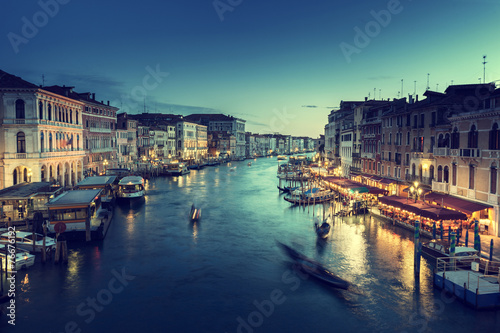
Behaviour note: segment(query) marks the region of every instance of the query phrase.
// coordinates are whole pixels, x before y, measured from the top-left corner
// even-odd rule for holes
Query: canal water
[[[37,264],[26,271],[19,272],[16,277],[15,327],[8,324],[6,316],[0,317],[0,332],[322,332],[452,332],[495,331],[500,327],[500,311],[476,311],[433,288],[429,263],[423,258],[420,282],[416,284],[413,273],[413,251],[412,234],[367,216],[336,218],[330,237],[324,242],[318,242],[313,227],[313,215],[322,215],[321,206],[305,209],[290,206],[277,191],[277,158],[260,158],[248,166],[247,161],[233,162],[234,172],[226,165],[206,168],[181,177],[153,179],[148,182],[145,203],[132,207],[117,207],[106,240],[90,244],[70,244],[69,265]],[[296,271],[277,245],[276,240],[292,245],[353,284],[347,291],[333,289]],[[193,202],[202,207],[202,220],[194,225],[188,221],[188,213]]]

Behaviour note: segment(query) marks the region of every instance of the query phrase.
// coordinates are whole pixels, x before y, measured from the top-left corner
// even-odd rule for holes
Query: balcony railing
[[[467,148],[465,149],[460,149],[459,156],[462,157],[469,157],[474,158],[481,157],[481,150],[476,148]]]
[[[433,180],[432,183],[432,191],[437,191],[445,193],[449,193],[449,183],[439,182]]]
[[[433,155],[436,156],[450,156],[450,148],[445,147],[442,147],[438,148],[434,148],[433,151]]]
[[[422,177],[418,175],[406,174],[405,176],[405,180],[411,182],[417,181],[422,184],[427,185],[432,185],[432,181],[433,179],[429,177]]]

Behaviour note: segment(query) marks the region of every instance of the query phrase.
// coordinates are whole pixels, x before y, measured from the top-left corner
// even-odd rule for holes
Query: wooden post
[[[0,258],[0,295],[3,295],[4,288],[3,287],[3,267],[2,258]]]
[[[67,246],[67,241],[65,240],[61,242],[62,250],[62,257],[63,263],[68,263],[68,259]]]
[[[56,236],[56,245],[55,254],[54,263],[59,263],[60,251],[61,246],[61,242],[59,240],[59,233],[57,233]]]
[[[42,252],[41,250],[42,258],[42,263],[45,263],[47,258],[46,247],[46,241],[47,227],[44,223],[43,225],[43,235]]]
[[[91,241],[91,233],[90,226],[91,214],[92,212],[90,208],[89,207],[88,212],[85,222],[86,234],[86,240],[87,242]]]
[[[415,278],[419,280],[420,272],[420,259],[421,255],[420,250],[421,252],[420,231],[420,221],[415,221],[414,245],[414,270]]]

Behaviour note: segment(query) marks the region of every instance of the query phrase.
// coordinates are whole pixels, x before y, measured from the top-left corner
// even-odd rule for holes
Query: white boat
[[[33,233],[31,232],[17,231],[15,236],[16,242],[16,247],[25,251],[33,251]],[[0,243],[5,245],[9,244],[12,245],[13,236],[11,232],[7,232],[0,235]],[[35,252],[41,252],[43,247],[43,235],[35,233]],[[46,237],[45,243],[47,252],[54,250],[56,244],[54,239],[50,237]]]
[[[164,172],[165,172],[167,176],[181,176],[190,173],[190,171],[187,166],[183,163],[175,162],[167,164],[164,165]]]
[[[277,160],[286,160],[287,158],[287,156],[283,155],[278,155],[277,158]]]
[[[144,181],[143,177],[137,176],[128,176],[121,179],[118,185],[117,197],[121,199],[130,199],[143,198],[145,194]]]
[[[35,261],[35,255],[31,254],[27,251],[25,251],[20,249],[16,249],[15,262],[12,262],[12,257],[11,253],[13,253],[13,247],[9,247],[8,245],[0,246],[0,258],[2,258],[2,262],[5,263],[5,257],[7,257],[7,271],[16,271],[30,267],[34,265]]]

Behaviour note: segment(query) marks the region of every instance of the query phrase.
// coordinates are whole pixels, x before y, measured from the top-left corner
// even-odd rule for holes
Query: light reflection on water
[[[102,332],[117,331],[144,331],[146,322],[148,331],[195,332],[237,332],[237,317],[246,318],[257,309],[253,302],[268,300],[272,291],[281,290],[287,299],[275,309],[254,332],[403,332],[438,332],[481,329],[491,324],[495,317],[478,315],[457,301],[441,307],[439,293],[434,290],[431,281],[431,269],[426,260],[422,259],[420,284],[416,284],[413,275],[413,235],[408,232],[383,223],[368,216],[335,218],[331,234],[326,241],[318,241],[313,228],[313,209],[291,208],[277,191],[276,164],[275,159],[257,159],[250,169],[245,162],[232,162],[238,172],[229,172],[227,166],[211,167],[179,177],[153,179],[148,182],[147,202],[137,207],[117,207],[109,233],[103,243],[72,245],[69,267],[49,264],[30,268],[30,278],[25,291],[20,292],[20,307],[24,316],[17,329],[26,331],[36,324],[40,332],[63,331],[68,319],[82,323],[74,308],[88,297],[95,297],[99,291],[108,288],[112,269],[119,271],[123,268],[136,277],[88,326],[83,322],[82,331]],[[289,244],[299,243],[298,250],[323,263],[329,269],[354,284],[349,291],[334,290],[312,279],[301,280],[296,291],[283,281],[283,274],[292,269],[276,244],[276,240]],[[187,219],[192,202],[203,208],[203,219],[193,224]],[[323,217],[323,208],[319,205],[314,208],[314,215]],[[52,316],[50,321],[39,321],[48,316]]]

